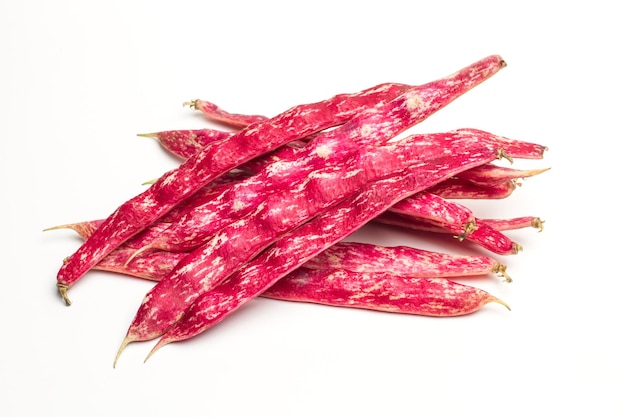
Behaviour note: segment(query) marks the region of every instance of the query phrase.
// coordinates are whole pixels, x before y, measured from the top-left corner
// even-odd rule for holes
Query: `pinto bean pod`
[[[488,303],[493,302],[501,304],[510,309],[506,303],[483,290],[442,278],[414,278],[382,272],[365,273],[342,270],[319,270],[312,272],[299,269],[280,280],[264,292],[265,297],[283,300],[312,303],[398,313],[440,317],[448,317],[472,314]]]

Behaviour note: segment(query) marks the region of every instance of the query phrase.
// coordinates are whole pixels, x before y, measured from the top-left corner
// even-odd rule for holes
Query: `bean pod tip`
[[[58,291],[66,305],[66,306],[70,306],[72,303],[67,294],[67,292],[69,288],[69,286],[65,284],[57,283],[57,287]]]

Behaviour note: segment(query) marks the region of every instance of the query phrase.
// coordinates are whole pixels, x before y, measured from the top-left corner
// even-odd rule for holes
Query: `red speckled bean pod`
[[[194,109],[201,111],[206,117],[212,121],[223,123],[229,126],[242,128],[258,122],[262,122],[268,120],[268,117],[261,115],[254,115],[230,113],[219,107],[215,104],[201,99],[197,99],[190,102],[185,102],[183,106],[189,106]]]
[[[484,256],[470,256],[454,255],[424,250],[407,246],[385,246],[356,242],[338,242],[302,265],[302,268],[311,269],[341,269],[356,272],[386,272],[391,274],[415,277],[462,277],[484,275],[495,273],[506,277],[506,267],[490,257]]]
[[[436,194],[427,191],[423,191],[407,198],[389,208],[389,212],[400,214],[407,215],[427,221],[434,221],[458,225],[462,228],[474,221],[474,215],[470,209],[460,204],[447,200]]]
[[[483,143],[477,143],[469,147],[452,153],[455,157],[445,158],[420,167],[417,171],[409,169],[406,173],[368,184],[352,197],[325,211],[312,220],[279,239],[269,248],[210,291],[198,292],[191,296],[194,300],[181,319],[168,330],[154,348],[151,354],[163,345],[174,341],[186,339],[202,332],[218,323],[246,302],[260,294],[281,278],[357,229],[392,205],[408,196],[424,190],[433,184],[470,167],[493,161],[497,154],[493,147]],[[144,322],[141,316],[139,321],[132,324],[118,352],[118,356],[128,343],[140,340],[148,340],[157,336],[164,323]]]
[[[306,271],[300,269],[293,272],[266,290],[263,296],[282,300],[302,302],[407,314],[440,317],[451,317],[474,313],[488,303],[493,302],[501,304],[510,309],[506,303],[485,291],[477,288],[441,278],[413,278],[395,275],[384,272],[367,273],[342,270],[328,270]]]
[[[517,230],[523,228],[534,228],[541,232],[543,228],[544,221],[537,217],[529,216],[522,217],[518,217],[509,219],[481,219],[482,223],[487,225],[496,230],[500,231]]]
[[[255,123],[234,134],[228,141],[228,146],[208,146],[182,163],[180,167],[165,174],[147,190],[123,204],[111,215],[82,246],[63,263],[57,275],[57,287],[67,306],[71,303],[67,295],[67,290],[103,258],[122,243],[161,217],[181,201],[190,196],[209,182],[239,165],[285,144],[305,137],[329,127],[343,123],[380,101],[380,97],[389,97],[389,91],[377,87],[352,95],[340,95],[319,103],[295,107],[267,121]],[[449,77],[433,82],[422,88],[415,105],[429,107],[434,112],[499,71],[505,64],[500,56],[491,56],[465,68]],[[444,90],[446,100],[441,100]]]

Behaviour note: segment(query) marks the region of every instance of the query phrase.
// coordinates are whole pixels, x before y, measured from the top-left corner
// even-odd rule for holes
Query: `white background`
[[[0,416],[219,416],[422,415],[515,416],[567,414],[626,416],[626,345],[623,338],[625,280],[623,246],[622,170],[624,159],[624,25],[615,2],[484,2],[319,1],[306,3],[236,1],[220,2],[40,1],[0,2],[0,193],[2,200],[2,333],[0,347]],[[543,162],[517,161],[515,167],[551,167],[551,171],[526,181],[509,199],[471,206],[479,217],[539,216],[546,221],[543,233],[528,229],[510,234],[525,250],[503,260],[515,282],[507,284],[492,276],[470,282],[508,301],[512,312],[494,304],[463,318],[439,319],[343,309],[258,299],[207,333],[188,342],[168,345],[143,364],[152,343],[130,344],[113,370],[113,357],[150,283],[110,274],[91,272],[69,292],[75,304],[66,308],[56,293],[55,276],[63,258],[78,248],[79,240],[69,231],[41,232],[47,226],[107,216],[122,202],[143,190],[142,182],[154,178],[179,163],[152,140],[135,136],[141,132],[210,126],[202,117],[180,104],[194,98],[208,99],[233,112],[274,115],[296,104],[316,101],[389,81],[418,84],[446,75],[490,54],[501,54],[509,65],[493,78],[415,128],[421,132],[473,127],[549,146]],[[352,237],[383,244],[404,244],[472,254],[482,251],[373,226]]]

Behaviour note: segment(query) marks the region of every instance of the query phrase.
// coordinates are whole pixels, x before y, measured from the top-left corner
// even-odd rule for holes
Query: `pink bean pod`
[[[543,231],[544,225],[544,221],[538,217],[530,216],[522,216],[524,217],[519,217],[507,219],[480,219],[483,223],[496,230],[501,231],[516,230],[524,228],[533,228],[538,229],[539,232]]]
[[[232,127],[242,128],[258,122],[263,122],[269,119],[268,117],[260,115],[254,115],[231,113],[221,108],[215,104],[205,100],[197,99],[190,102],[183,103],[184,106],[188,106],[194,109],[201,111],[209,120],[225,124]]]

